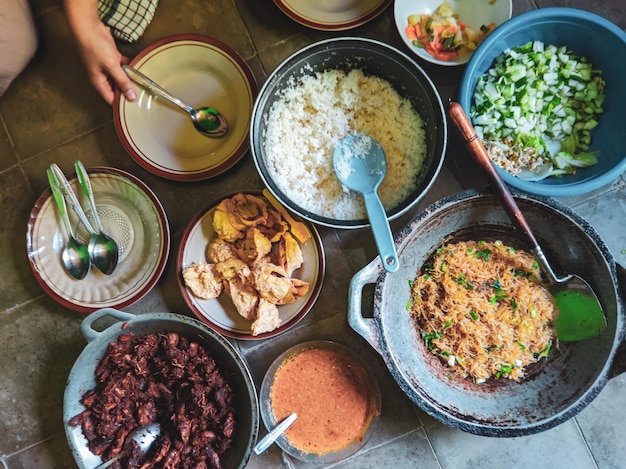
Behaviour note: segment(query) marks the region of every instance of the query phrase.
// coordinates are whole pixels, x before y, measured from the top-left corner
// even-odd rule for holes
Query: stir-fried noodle
[[[423,267],[412,287],[411,312],[427,348],[440,357],[450,368],[463,377],[470,376],[479,384],[490,378],[507,378],[517,381],[524,377],[524,367],[547,355],[553,339],[553,321],[556,317],[557,310],[552,296],[541,283],[541,274],[535,259],[529,253],[506,246],[502,242],[469,241],[447,244],[440,248]]]

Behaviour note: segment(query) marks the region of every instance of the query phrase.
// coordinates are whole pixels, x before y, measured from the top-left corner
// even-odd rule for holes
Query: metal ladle
[[[228,127],[225,117],[215,109],[211,107],[204,107],[194,108],[173,95],[144,74],[130,66],[124,64],[123,68],[129,78],[138,84],[146,88],[153,93],[163,98],[187,112],[191,118],[194,126],[201,134],[210,137],[215,138],[224,136],[228,131]]]
[[[95,468],[96,469],[105,469],[120,459],[130,454],[133,449],[133,444],[139,448],[140,454],[137,456],[142,456],[149,450],[160,434],[160,425],[157,423],[152,423],[147,425],[141,426],[130,432],[127,436],[122,451],[116,456]]]
[[[337,177],[344,186],[363,195],[368,216],[380,257],[385,270],[393,273],[399,269],[399,263],[394,241],[386,213],[377,193],[378,188],[385,177],[387,168],[385,154],[379,143],[369,135],[361,134],[354,134],[340,140],[336,146],[333,155],[333,164]]]
[[[117,245],[109,236],[101,237],[99,232],[94,229],[82,208],[68,181],[58,165],[52,164],[50,167],[54,174],[56,182],[68,204],[72,207],[79,217],[86,229],[90,234],[90,240],[88,244],[88,249],[92,263],[106,275],[110,275],[117,265],[119,254]],[[97,219],[97,213],[94,211],[94,218]],[[95,206],[91,208],[95,211]]]
[[[60,216],[68,236],[68,240],[62,252],[61,259],[66,270],[70,275],[78,280],[82,280],[89,273],[91,264],[87,245],[77,240],[69,220],[65,201],[61,192],[58,187],[52,170],[48,168],[47,173],[49,184],[52,192],[53,198],[59,210]]]
[[[473,159],[481,166],[507,214],[516,227],[522,232],[532,247],[532,251],[543,270],[547,275],[551,285],[549,289],[555,299],[556,304],[559,310],[559,315],[555,323],[556,335],[560,341],[576,341],[583,340],[600,335],[607,327],[606,317],[597,296],[589,284],[582,278],[574,273],[561,278],[555,274],[533,233],[527,221],[500,175],[460,104],[452,102],[450,106],[449,114]]]

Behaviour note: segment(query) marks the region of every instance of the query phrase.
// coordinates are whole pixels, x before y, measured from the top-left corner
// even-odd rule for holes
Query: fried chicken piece
[[[212,263],[216,264],[237,257],[237,250],[235,245],[222,239],[218,237],[210,242],[207,247],[206,252],[206,256],[208,260]]]
[[[222,279],[227,280],[227,281],[238,277],[242,282],[247,282],[250,277],[251,273],[250,269],[247,264],[237,257],[233,257],[222,262],[218,262],[215,266]]]
[[[253,336],[256,336],[263,333],[272,331],[279,327],[281,323],[278,310],[275,304],[269,302],[262,298],[259,301],[257,309],[257,319],[251,324],[251,332]]]
[[[280,303],[282,299],[288,294],[291,288],[291,280],[283,268],[270,262],[267,258],[263,258],[253,266],[252,275],[254,282],[254,286],[261,297],[270,302],[276,304]]]
[[[298,241],[287,231],[282,237],[278,245],[277,254],[278,252],[278,259],[277,263],[286,270],[287,276],[291,277],[294,271],[300,268],[304,261],[304,257]]]
[[[222,278],[218,272],[214,264],[210,264],[202,261],[197,262],[199,263],[192,264],[184,269],[182,273],[185,285],[197,297],[203,299],[208,299],[217,298],[221,293],[223,289]]]
[[[279,241],[284,234],[288,232],[289,226],[283,219],[279,212],[272,209],[268,209],[268,216],[265,222],[256,227],[269,239],[271,243],[275,243]]]
[[[248,320],[252,320],[256,319],[257,313],[257,306],[259,302],[259,297],[252,285],[243,282],[237,276],[225,282],[225,290],[232,300],[235,307],[241,316]]]
[[[309,283],[295,278],[290,278],[291,286],[289,291],[281,300],[278,304],[280,305],[293,303],[303,297],[308,291],[309,287]]]
[[[246,240],[240,241],[237,245],[237,253],[240,259],[249,264],[254,264],[255,262],[269,254],[272,249],[272,242],[255,227],[254,227],[246,231]]]

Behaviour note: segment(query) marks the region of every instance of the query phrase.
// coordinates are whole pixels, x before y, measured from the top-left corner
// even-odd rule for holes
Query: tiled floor
[[[172,253],[164,275],[152,293],[126,310],[136,313],[156,311],[189,312],[178,289],[174,261],[181,235],[191,217],[209,202],[230,191],[263,187],[249,155],[227,174],[205,182],[177,183],[162,179],[140,168],[125,152],[116,135],[111,110],[89,85],[74,47],[59,0],[33,0],[41,37],[38,55],[0,101],[0,204],[5,222],[0,228],[0,467],[18,469],[76,467],[65,439],[62,416],[63,394],[69,370],[86,343],[80,331],[81,314],[70,311],[50,299],[35,280],[26,258],[25,230],[31,208],[46,186],[45,168],[54,161],[68,172],[77,158],[89,166],[102,165],[120,168],[137,175],[157,193],[167,212],[172,235]],[[342,232],[321,228],[328,263],[324,287],[315,309],[291,332],[267,341],[237,343],[249,362],[257,384],[272,360],[290,345],[311,338],[336,339],[358,350],[372,365],[381,383],[384,403],[380,426],[362,453],[338,466],[368,468],[387,466],[402,468],[525,468],[538,467],[578,469],[626,467],[626,374],[610,379],[595,400],[576,417],[548,431],[532,436],[503,439],[476,436],[443,425],[415,407],[396,385],[379,356],[348,326],[345,313],[346,294],[350,278],[376,255],[369,231]],[[139,42],[121,49],[131,57],[152,41],[174,33],[199,33],[213,36],[232,46],[249,63],[260,85],[268,73],[289,53],[313,41],[342,34],[308,30],[285,18],[270,0],[162,0],[153,22]],[[626,181],[623,177],[610,186],[587,196],[563,200],[598,230],[618,262],[626,265]],[[432,201],[465,188],[486,186],[481,177],[452,138],[442,175],[416,211]],[[514,13],[548,5],[571,6],[593,10],[626,29],[626,14],[621,0],[590,2],[582,0],[514,0]],[[348,33],[382,39],[402,48],[393,25],[393,11],[390,7],[379,18]],[[423,67],[435,79],[444,100],[455,95],[462,68]],[[262,457],[252,457],[248,467],[282,467],[280,452],[274,447]],[[395,221],[393,228],[398,230],[407,219]]]

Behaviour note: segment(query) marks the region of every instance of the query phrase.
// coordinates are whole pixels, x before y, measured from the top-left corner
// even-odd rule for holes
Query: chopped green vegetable
[[[489,259],[491,252],[489,249],[483,249],[485,250],[478,251],[476,254],[476,258],[481,259],[482,259],[487,262],[489,261]]]
[[[505,51],[496,58],[491,69],[477,81],[470,112],[470,116],[479,137],[485,141],[494,143],[495,152],[505,156],[494,158],[496,162],[512,173],[535,181],[544,177],[575,173],[577,169],[597,164],[597,154],[588,151],[591,141],[591,130],[598,125],[598,119],[603,110],[605,84],[600,70],[595,70],[586,58],[575,56],[563,46],[546,45],[538,40]]]

